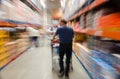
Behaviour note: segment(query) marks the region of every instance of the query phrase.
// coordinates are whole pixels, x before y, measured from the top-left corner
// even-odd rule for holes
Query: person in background
[[[40,34],[39,30],[35,29],[31,27],[27,27],[28,34],[32,45],[33,44],[36,46],[34,47],[39,47],[38,39],[40,35]]]
[[[58,36],[59,36],[60,43],[59,50],[59,57],[60,59],[59,63],[60,67],[59,76],[61,77],[65,74],[66,79],[69,79],[69,73],[70,67],[70,63],[72,55],[72,41],[74,36],[74,32],[72,28],[66,25],[68,23],[64,20],[61,20],[60,22],[60,26],[57,30],[54,36],[53,37],[53,41],[55,37]],[[63,60],[65,53],[66,55],[66,67],[64,70],[64,64]]]

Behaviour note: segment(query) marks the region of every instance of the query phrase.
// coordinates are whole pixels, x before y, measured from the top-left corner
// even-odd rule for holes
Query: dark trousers
[[[38,46],[38,37],[36,36],[30,37],[31,41],[31,43],[32,41],[37,48]]]
[[[71,58],[72,54],[72,43],[60,43],[59,52],[60,61],[59,62],[60,68],[60,72],[63,71],[64,71],[64,64],[63,60],[65,53],[66,55],[66,61],[65,74],[68,74],[69,73],[70,65]]]

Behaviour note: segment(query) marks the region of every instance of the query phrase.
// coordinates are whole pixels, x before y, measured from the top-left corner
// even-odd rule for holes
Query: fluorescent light
[[[65,7],[65,0],[61,0],[60,3],[61,1],[61,7]]]
[[[46,9],[46,7],[45,3],[41,0],[40,1],[40,2],[44,9],[45,7]]]
[[[75,0],[72,0],[72,5],[74,5]]]

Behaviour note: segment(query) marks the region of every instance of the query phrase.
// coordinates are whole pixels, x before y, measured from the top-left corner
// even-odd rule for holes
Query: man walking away
[[[31,27],[27,27],[27,29],[31,43],[32,44],[34,44],[36,48],[37,47],[39,46],[38,39],[40,35],[40,34],[39,30],[37,30]]]
[[[69,79],[69,72],[70,66],[70,62],[72,55],[72,41],[74,36],[74,32],[72,28],[65,25],[68,23],[64,20],[61,20],[60,23],[60,28],[58,28],[54,36],[53,35],[53,39],[56,38],[54,37],[58,35],[60,40],[59,55],[60,60],[59,62],[60,68],[59,75],[61,78],[64,74],[65,72],[65,75],[66,79]],[[64,64],[63,60],[65,53],[66,55],[66,66],[64,70]]]

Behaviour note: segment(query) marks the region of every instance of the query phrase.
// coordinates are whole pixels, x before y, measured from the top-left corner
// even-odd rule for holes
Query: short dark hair
[[[67,21],[63,19],[59,21],[62,22],[65,24],[67,24]]]

